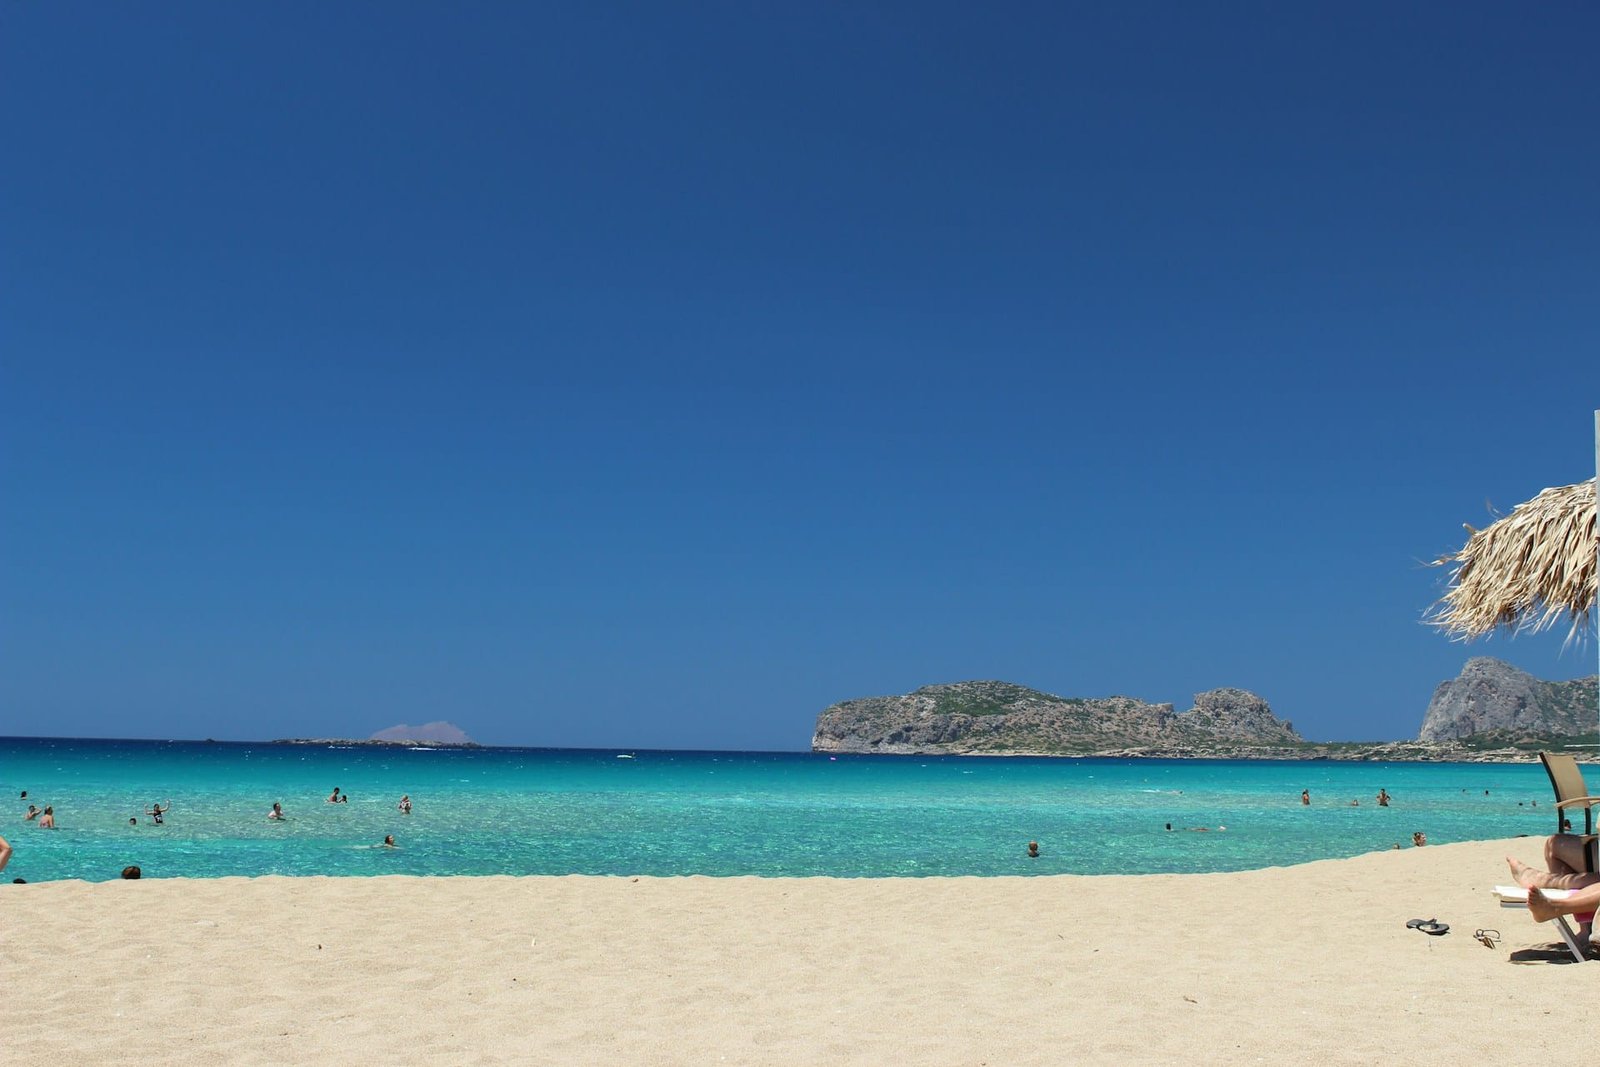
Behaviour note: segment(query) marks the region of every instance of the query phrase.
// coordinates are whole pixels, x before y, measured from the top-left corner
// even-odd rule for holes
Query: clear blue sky
[[[449,718],[483,742],[589,746],[804,749],[826,704],[944,681],[997,677],[1072,696],[1123,694],[1188,707],[1194,692],[1227,684],[1255,690],[1315,740],[1413,736],[1434,686],[1475,654],[1501,655],[1547,678],[1593,674],[1595,644],[1561,653],[1561,635],[1454,645],[1418,622],[1442,586],[1424,561],[1538,489],[1592,475],[1592,410],[1600,406],[1600,98],[1593,5],[933,4],[894,5],[5,4],[0,26],[0,734],[249,738],[368,732],[397,723]]]

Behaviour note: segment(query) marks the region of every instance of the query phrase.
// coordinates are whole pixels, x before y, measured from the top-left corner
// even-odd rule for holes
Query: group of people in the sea
[[[1381,787],[1374,799],[1379,807],[1389,807],[1392,796],[1388,794],[1386,788]],[[1308,789],[1303,789],[1300,795],[1300,801],[1303,806],[1311,806],[1311,797]],[[1360,807],[1359,798],[1352,798],[1347,806]]]
[[[25,822],[33,822],[40,829],[57,829],[53,804],[42,808],[30,802],[22,816]],[[169,798],[165,803],[153,802],[144,812],[153,826],[165,826],[165,817],[172,807],[172,802]],[[0,871],[4,870],[12,857],[14,849],[4,838],[0,836]],[[281,802],[274,801],[266,817],[269,821],[280,822],[288,821],[288,816],[284,813]],[[349,802],[349,795],[336,786],[326,800],[329,804],[344,804]],[[401,814],[409,816],[413,810],[411,798],[407,794],[402,796],[396,806]],[[123,869],[121,877],[125,879],[137,879],[143,875],[139,866],[130,866]],[[380,844],[365,847],[378,848],[398,848],[393,834],[386,834]],[[131,816],[128,821],[129,828],[139,826],[138,816]],[[28,800],[28,792],[23,789],[19,799]],[[17,878],[14,882],[21,883],[25,879]]]
[[[349,802],[349,794],[342,792],[340,787],[335,786],[325,802],[331,804],[344,804]],[[283,811],[281,803],[275,801],[267,814],[266,819],[274,821],[285,821],[289,818]],[[402,795],[396,807],[401,814],[409,816],[412,812],[412,803],[409,795]]]
[[[1374,799],[1378,807],[1389,808],[1393,798],[1384,787],[1380,788]],[[1420,830],[1412,833],[1412,846],[1421,847],[1427,845],[1426,834]],[[1303,789],[1300,795],[1300,802],[1302,806],[1310,806],[1312,802],[1309,789]],[[1349,801],[1349,807],[1360,807],[1360,802],[1358,798],[1354,798]],[[1393,849],[1401,849],[1401,844],[1397,842],[1393,845]]]

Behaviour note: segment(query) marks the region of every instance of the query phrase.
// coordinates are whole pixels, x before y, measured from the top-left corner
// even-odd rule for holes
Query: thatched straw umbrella
[[[1597,548],[1595,483],[1593,479],[1577,484],[1546,489],[1482,530],[1467,528],[1471,536],[1461,550],[1435,561],[1435,565],[1453,565],[1449,589],[1427,620],[1457,639],[1470,640],[1503,628],[1511,632],[1540,632],[1564,618],[1570,622],[1572,636],[1590,626],[1596,601]]]
[[[1467,527],[1470,537],[1461,550],[1434,562],[1453,566],[1449,590],[1427,619],[1457,639],[1468,640],[1504,628],[1513,633],[1542,631],[1564,617],[1570,621],[1569,641],[1596,622],[1597,581],[1600,577],[1600,537],[1597,533],[1597,512],[1600,508],[1600,410],[1595,411],[1596,478],[1577,484],[1547,489],[1480,531]]]

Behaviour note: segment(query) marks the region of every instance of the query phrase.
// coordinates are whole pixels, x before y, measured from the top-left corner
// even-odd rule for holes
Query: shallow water
[[[763,875],[896,876],[1227,871],[1347,856],[1409,843],[1413,830],[1424,830],[1432,843],[1550,833],[1556,817],[1540,765],[849,756],[777,753],[639,751],[629,760],[610,750],[337,748],[287,745],[0,738],[1,831],[17,850],[4,879],[113,879],[126,864],[140,864],[146,876],[453,874]],[[54,806],[59,829],[45,832],[21,818],[29,802]],[[151,826],[144,809],[172,799],[164,826]],[[272,802],[281,801],[290,820],[277,824],[264,818]],[[335,785],[353,797],[347,805],[323,802]],[[374,849],[385,834],[395,834],[400,849]],[[402,793],[413,799],[411,816],[395,810]],[[1382,809],[1372,799],[1381,786],[1394,798]],[[1026,858],[1027,841],[1040,841],[1041,858]],[[1313,805],[1299,804],[1300,789],[1311,790]]]

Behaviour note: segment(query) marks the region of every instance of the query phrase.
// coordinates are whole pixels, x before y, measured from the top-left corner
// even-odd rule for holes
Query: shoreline
[[[12,741],[33,744],[48,742],[166,745],[295,747],[394,750],[420,749],[482,753],[510,752],[622,754],[632,757],[657,754],[699,754],[759,756],[849,756],[1063,759],[1217,760],[1259,762],[1498,763],[1512,765],[1536,762],[1539,748],[1511,747],[1473,749],[1456,742],[1427,742],[1412,740],[1365,742],[1306,742],[1303,748],[1219,745],[1187,750],[1132,746],[1090,751],[1048,752],[1003,749],[957,751],[909,746],[863,750],[844,748],[769,749],[658,749],[616,746],[574,748],[553,746],[325,738],[282,738],[263,740],[236,740],[169,738],[87,738],[40,735],[0,735],[0,746]],[[1540,744],[1544,750],[1572,753],[1580,762],[1600,762],[1600,750],[1594,746],[1574,747],[1555,741]]]
[[[1504,855],[1537,862],[1541,837],[1456,843],[1224,874],[1072,875],[902,878],[643,876],[276,876],[0,885],[0,975],[37,993],[7,1001],[7,1052],[22,1062],[84,1062],[112,1058],[176,1064],[199,1057],[239,1064],[348,1058],[354,1048],[366,1062],[876,1064],[1048,1064],[1111,1056],[1126,1064],[1319,1060],[1328,1063],[1530,1061],[1567,1055],[1571,1038],[1544,1013],[1573,983],[1551,929],[1494,903],[1489,887],[1507,882]],[[1432,938],[1404,925],[1417,916],[1450,924],[1450,934]],[[1471,937],[1477,927],[1501,929],[1505,940],[1492,951]]]
[[[1149,871],[1108,874],[1084,874],[1065,872],[1034,874],[900,874],[888,875],[784,874],[776,875],[749,873],[721,874],[694,873],[665,875],[641,873],[598,874],[577,872],[554,874],[461,874],[355,873],[179,875],[140,874],[139,882],[213,883],[231,881],[249,883],[277,880],[294,883],[315,880],[409,880],[423,883],[502,880],[523,881],[577,879],[601,882],[644,881],[675,883],[693,880],[724,882],[747,880],[758,882],[900,882],[912,885],[928,882],[1001,881],[1039,882],[1055,879],[1138,879],[1227,877],[1269,871],[1293,871],[1317,864],[1351,863],[1369,856],[1414,852],[1418,848],[1407,843],[1401,847],[1377,848],[1351,856],[1309,859],[1298,862],[1222,871]],[[112,884],[123,880],[111,876],[105,879],[68,878],[10,883],[8,878],[0,880],[0,893],[36,886]],[[1543,841],[1543,835],[1523,834],[1514,837],[1452,842],[1421,846],[1436,849],[1494,844],[1510,847],[1532,840]]]

